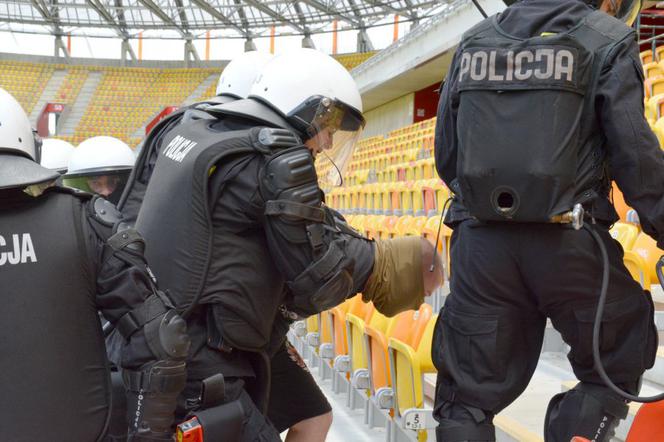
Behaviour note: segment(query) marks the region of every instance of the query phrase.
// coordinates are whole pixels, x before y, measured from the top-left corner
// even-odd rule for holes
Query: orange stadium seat
[[[641,61],[644,65],[654,61],[654,58],[652,50],[641,51],[640,56]]]
[[[626,442],[648,442],[664,440],[664,401],[641,405],[637,413],[627,436]]]

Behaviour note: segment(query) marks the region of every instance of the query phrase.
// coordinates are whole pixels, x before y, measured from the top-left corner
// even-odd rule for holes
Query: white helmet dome
[[[107,136],[96,136],[83,141],[74,151],[69,159],[68,166],[67,176],[98,175],[107,172],[118,172],[132,169],[135,161],[135,155],[133,151],[127,144],[116,138]]]
[[[356,84],[349,72],[338,62],[334,58],[314,49],[306,48],[300,48],[279,55],[273,58],[265,67],[262,74],[257,78],[248,96],[260,99],[270,105],[284,115],[289,116],[299,107],[312,97],[320,96],[341,102],[355,110],[360,115],[362,111],[362,101]]]
[[[256,51],[246,52],[232,60],[223,70],[218,81],[216,92],[217,96],[221,95],[228,96],[238,99],[242,99],[247,98],[253,83],[264,67],[273,57],[273,55]]]
[[[323,188],[333,185],[340,185],[345,168],[348,164],[365,123],[362,113],[362,100],[356,84],[349,72],[335,59],[314,49],[300,48],[277,56],[268,62],[252,87],[249,97],[264,103],[285,117],[290,125],[300,133],[313,155],[324,152],[321,157],[330,161],[329,166],[319,165],[319,182]]]
[[[0,151],[12,151],[29,158],[35,161],[39,161],[39,152],[35,145],[34,138],[31,125],[25,112],[16,99],[4,89],[0,88]]]
[[[49,169],[58,171],[60,173],[66,173],[70,156],[72,155],[75,149],[73,145],[63,140],[53,138],[49,138],[42,141],[41,165]]]
[[[0,189],[25,187],[54,180],[58,177],[58,173],[43,167],[39,165],[41,142],[35,137],[26,113],[16,99],[4,89],[0,88]]]

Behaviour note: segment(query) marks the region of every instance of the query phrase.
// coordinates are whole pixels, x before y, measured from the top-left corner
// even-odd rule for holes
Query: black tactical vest
[[[601,171],[592,172],[597,166],[601,140],[597,135],[594,103],[599,75],[609,52],[617,43],[629,37],[632,31],[613,17],[597,11],[588,15],[582,23],[565,33],[521,39],[507,34],[499,27],[496,16],[482,22],[465,34],[459,48],[459,102],[457,123],[459,146],[457,169],[461,200],[473,217],[487,221],[547,222],[551,217],[571,210],[574,204],[589,202],[596,194],[592,191],[602,177]]]
[[[166,134],[147,188],[136,223],[136,228],[146,240],[146,256],[162,287],[168,289],[177,306],[186,316],[197,303],[205,286],[212,249],[212,228],[211,211],[213,203],[222,189],[208,189],[208,182],[214,166],[226,156],[254,152],[258,129],[217,132],[209,129],[210,120],[198,120],[180,125]]]
[[[0,293],[3,302],[0,311],[0,420],[0,439],[13,442],[56,441],[95,441],[101,438],[106,428],[109,409],[110,381],[100,323],[95,302],[95,276],[82,231],[83,211],[81,198],[53,189],[37,199],[2,205],[0,210]]]

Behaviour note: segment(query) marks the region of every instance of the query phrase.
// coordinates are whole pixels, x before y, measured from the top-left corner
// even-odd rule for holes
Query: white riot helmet
[[[43,167],[39,165],[41,141],[33,132],[27,116],[19,103],[4,89],[0,88],[0,189],[24,187],[57,179],[58,173]]]
[[[365,123],[362,113],[362,101],[356,84],[349,72],[333,58],[314,49],[300,48],[277,56],[268,62],[252,87],[249,96],[266,104],[284,116],[291,125],[300,132],[305,140],[315,140],[316,148],[312,149],[313,153],[322,152],[336,166],[328,169],[330,173],[318,174],[322,185],[340,185],[341,176],[351,157],[355,144],[358,140]]]
[[[131,148],[119,139],[106,136],[96,136],[83,141],[74,151],[69,160],[67,173],[64,178],[64,184],[84,191],[101,195],[114,204],[118,202],[135,162],[135,155]]]
[[[43,139],[42,147],[41,160],[40,162],[42,166],[60,173],[63,174],[67,172],[69,159],[75,149],[73,145],[63,140],[51,138]]]
[[[232,60],[223,70],[218,81],[216,92],[216,96],[227,96],[237,99],[243,99],[248,97],[252,85],[257,77],[261,72],[263,68],[273,57],[273,55],[256,51],[246,52]]]

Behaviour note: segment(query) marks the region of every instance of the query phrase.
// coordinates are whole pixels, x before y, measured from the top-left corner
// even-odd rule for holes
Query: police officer
[[[0,88],[0,284],[3,288],[3,306],[0,313],[2,393],[0,399],[2,439],[16,441],[104,441],[110,413],[110,382],[98,310],[123,333],[127,340],[122,353],[123,376],[126,382],[130,441],[171,440],[175,401],[185,382],[185,358],[189,343],[184,321],[175,313],[167,296],[157,290],[143,257],[143,240],[133,229],[115,233],[116,213],[112,205],[100,198],[52,185],[60,174],[40,166],[40,141],[34,137],[26,115],[17,101]]]
[[[638,211],[644,231],[664,245],[664,160],[656,139],[644,118],[642,70],[634,31],[629,27],[640,11],[640,1],[523,0],[465,33],[454,57],[440,100],[436,133],[436,163],[439,174],[456,195],[445,222],[454,228],[451,251],[454,273],[451,278],[451,291],[437,325],[432,352],[438,372],[435,412],[438,441],[495,441],[493,417],[518,397],[526,387],[538,362],[547,316],[571,348],[568,358],[580,383],[570,391],[554,396],[548,407],[545,426],[546,442],[567,442],[574,436],[608,442],[616,426],[628,411],[622,398],[608,389],[594,368],[591,345],[593,322],[601,284],[602,260],[591,232],[596,233],[608,252],[610,281],[600,343],[602,363],[612,381],[633,394],[637,392],[642,373],[654,363],[657,341],[651,297],[633,280],[623,264],[621,246],[609,236],[608,227],[618,219],[610,199],[611,180],[615,180],[631,206]]]
[[[102,196],[113,204],[117,204],[126,184],[131,171],[135,162],[135,154],[127,144],[116,138],[107,136],[95,136],[87,139],[81,143],[70,156],[67,173],[64,177],[64,185]]]
[[[324,441],[332,422],[332,414],[331,407],[323,393],[318,386],[303,360],[293,345],[286,339],[271,357],[270,366],[270,388],[267,415],[271,422],[279,433],[288,430],[286,441],[291,442],[303,441],[310,442]],[[227,103],[239,99],[247,98],[253,83],[273,55],[250,50],[235,58],[226,66],[220,76],[216,91],[217,95],[211,101],[215,104]]]
[[[222,440],[279,440],[279,433],[266,416],[270,392],[279,389],[282,403],[270,403],[270,409],[289,407],[288,399],[303,394],[296,385],[270,386],[270,359],[283,346],[290,321],[330,308],[358,291],[387,315],[419,306],[425,296],[441,283],[440,265],[430,277],[427,271],[432,258],[432,247],[418,237],[373,243],[349,228],[340,216],[324,206],[314,166],[314,156],[323,152],[338,161],[325,178],[338,181],[337,170],[343,170],[341,159],[348,159],[364,122],[359,94],[350,74],[332,58],[313,50],[303,49],[275,57],[265,67],[246,100],[238,100],[218,106],[188,109],[176,120],[164,122],[148,138],[122,201],[128,209],[133,201],[143,199],[135,226],[150,241],[149,258],[160,263],[153,269],[183,309],[192,338],[188,380],[180,412],[193,414],[215,405],[205,399],[212,376],[221,372],[225,378],[225,403],[239,402],[243,408],[242,425],[237,434],[230,434],[228,424]]]

